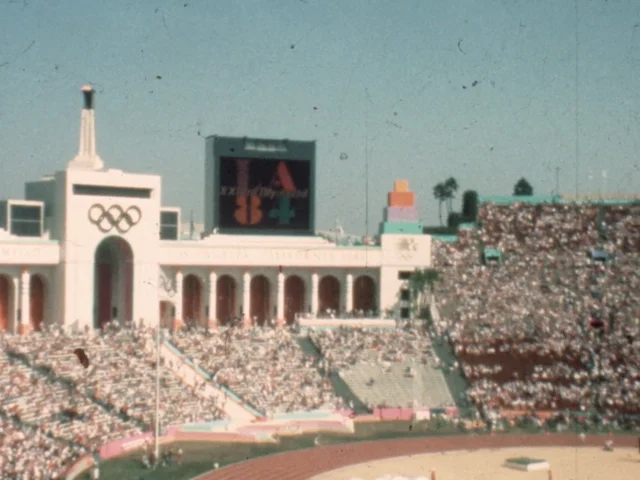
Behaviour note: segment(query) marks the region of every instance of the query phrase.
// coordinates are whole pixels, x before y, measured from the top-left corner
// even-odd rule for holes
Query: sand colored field
[[[550,464],[553,480],[640,480],[640,455],[637,449],[625,448],[616,449],[612,452],[606,452],[599,448],[587,447],[577,448],[559,448],[520,447],[509,449],[448,452],[392,458],[338,469],[315,476],[310,480],[374,480],[385,475],[400,475],[409,477],[424,476],[430,479],[430,471],[435,468],[437,480],[548,480],[548,471],[521,472],[504,467],[503,462],[510,457],[527,457],[546,460]]]

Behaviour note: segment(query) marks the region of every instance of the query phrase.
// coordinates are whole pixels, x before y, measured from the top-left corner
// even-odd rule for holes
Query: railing
[[[262,412],[260,412],[248,404],[236,394],[226,387],[216,382],[211,375],[195,363],[192,358],[184,353],[168,339],[164,339],[165,346],[171,350],[175,355],[185,360],[188,366],[192,368],[199,376],[210,382],[219,390],[226,394],[231,399],[255,416],[260,417],[264,415]]]
[[[387,329],[396,327],[397,323],[396,319],[377,317],[360,317],[350,316],[320,317],[307,314],[305,315],[298,315],[296,318],[296,323],[301,329],[312,328],[325,328],[348,327],[377,328]]]
[[[328,312],[315,314],[309,313],[297,313],[295,316],[296,321],[301,320],[352,320],[352,321],[377,319],[378,320],[395,320],[395,315],[385,312],[374,310],[364,312],[360,313],[353,312],[347,313],[332,313]]]
[[[597,200],[612,201],[619,200],[634,201],[632,200],[640,201],[640,195],[636,194],[617,194],[613,195],[605,194],[583,194],[581,195],[563,195],[561,196],[563,200]]]

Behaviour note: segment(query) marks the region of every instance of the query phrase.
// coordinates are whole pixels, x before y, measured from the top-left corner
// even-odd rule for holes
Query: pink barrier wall
[[[399,420],[408,421],[413,419],[414,413],[414,409],[410,408],[375,408],[372,415],[362,415],[354,416],[351,410],[341,410],[334,412],[336,413],[351,418],[355,421],[370,421],[374,420],[381,421],[388,421]],[[421,409],[422,412],[428,412],[430,409]]]
[[[445,408],[445,413],[449,416],[454,417],[458,417],[459,415],[459,409],[456,407],[447,407],[449,408]]]
[[[346,427],[343,422],[335,420],[336,421],[324,420],[320,420],[316,421],[300,421],[290,422],[284,425],[274,428],[275,433],[282,434],[298,432],[296,433],[311,433],[323,431],[345,431]]]
[[[375,408],[373,413],[378,419],[382,421],[397,420],[402,420],[407,421],[413,419],[413,409],[409,408],[389,408],[379,409]]]
[[[99,451],[100,457],[104,460],[116,457],[129,451],[141,448],[145,441],[153,442],[154,436],[150,432],[142,434],[112,441],[102,446]],[[163,437],[160,439],[160,443],[165,443],[172,440],[171,438]]]
[[[375,408],[372,414],[361,415],[355,416],[351,410],[338,410],[335,413],[351,418],[356,422],[373,421],[389,421],[398,420],[407,421],[412,420],[415,412],[428,413],[431,411],[427,408],[420,409],[416,411],[411,408]],[[446,414],[453,416],[457,416],[457,408],[446,409]]]

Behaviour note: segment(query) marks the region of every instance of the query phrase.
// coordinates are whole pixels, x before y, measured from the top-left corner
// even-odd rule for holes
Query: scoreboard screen
[[[288,233],[313,234],[312,162],[308,160],[276,159],[272,158],[248,158],[220,156],[217,167],[216,222],[221,231],[256,231],[256,234],[269,232],[284,234]]]

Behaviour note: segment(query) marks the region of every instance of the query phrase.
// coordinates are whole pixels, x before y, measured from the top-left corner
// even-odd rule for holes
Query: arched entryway
[[[169,301],[160,301],[159,306],[159,314],[160,324],[162,328],[166,328],[168,329],[172,327],[173,315],[174,310],[173,309],[173,304]]]
[[[301,277],[294,275],[286,277],[284,288],[285,292],[285,317],[287,324],[292,324],[295,320],[296,314],[304,313],[305,301],[305,284]]]
[[[0,332],[9,332],[11,327],[10,322],[10,316],[11,308],[10,310],[12,284],[11,279],[4,275],[0,275]]]
[[[94,277],[95,281],[94,300],[94,328],[100,328],[106,323],[115,319],[122,323],[128,323],[132,321],[133,305],[133,253],[131,247],[127,241],[120,237],[107,237],[96,247],[95,260],[95,272]]]
[[[369,275],[362,275],[355,279],[353,287],[353,310],[361,310],[365,312],[376,310],[375,301],[375,282]]]
[[[218,322],[222,325],[226,325],[235,316],[236,306],[236,282],[230,275],[223,275],[217,279],[216,292],[217,299],[216,306],[216,315]]]
[[[202,284],[199,278],[196,275],[190,274],[184,277],[183,284],[183,320],[196,325],[200,325],[202,316]]]
[[[45,284],[42,278],[38,275],[33,275],[30,279],[30,324],[33,331],[41,331],[44,319],[45,305],[46,293]]]
[[[330,310],[340,314],[340,283],[337,278],[331,275],[328,275],[323,277],[319,283],[319,311],[323,314]]]
[[[270,287],[269,280],[263,275],[257,275],[251,279],[250,288],[250,319],[255,320],[258,325],[264,325],[265,321],[271,317],[270,312]]]

